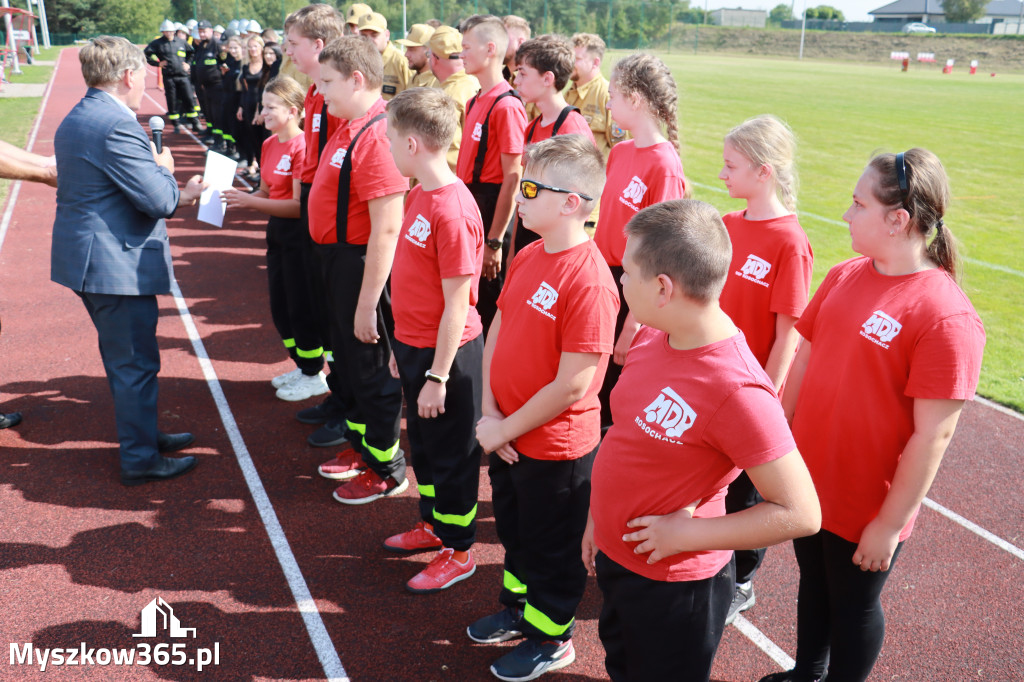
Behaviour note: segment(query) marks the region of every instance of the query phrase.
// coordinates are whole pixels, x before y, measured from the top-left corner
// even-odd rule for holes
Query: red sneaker
[[[454,550],[447,548],[443,548],[422,571],[407,582],[406,587],[411,593],[424,594],[434,593],[446,589],[459,582],[468,578],[474,574],[476,569],[475,562],[471,553],[464,565],[453,559]]]
[[[442,549],[443,545],[441,541],[434,533],[431,525],[421,520],[412,530],[389,537],[383,543],[384,548],[389,551],[400,554],[412,554],[427,551]]]
[[[403,479],[401,483],[396,482],[394,478],[382,479],[371,469],[365,469],[357,476],[335,490],[333,494],[334,499],[344,504],[357,505],[368,503],[380,498],[399,494],[408,488],[408,479]]]
[[[334,480],[344,480],[352,478],[360,474],[366,467],[361,455],[353,449],[349,448],[336,455],[336,457],[318,466],[318,473],[323,477]]]

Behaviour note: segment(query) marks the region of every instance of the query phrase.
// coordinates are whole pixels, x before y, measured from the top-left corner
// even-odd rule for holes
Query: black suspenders
[[[350,195],[350,178],[352,169],[351,160],[357,143],[363,133],[376,122],[386,117],[386,112],[381,112],[372,118],[362,127],[349,144],[339,172],[338,184],[337,215],[336,228],[337,244],[342,245],[347,243],[348,210]]]
[[[560,128],[570,113],[574,111],[578,112],[579,110],[576,106],[568,105],[561,110],[554,124],[552,132],[552,137],[558,134]],[[533,135],[542,117],[538,116],[530,125],[526,131],[525,144],[528,144],[532,142]]]
[[[474,164],[472,179],[472,183],[480,183],[486,155],[488,143],[489,123],[490,116],[494,108],[500,100],[508,96],[512,96],[519,97],[517,92],[513,90],[509,90],[497,96],[495,100],[492,104],[481,127],[481,135]],[[479,94],[473,97],[469,102],[466,109],[468,115],[479,96]]]

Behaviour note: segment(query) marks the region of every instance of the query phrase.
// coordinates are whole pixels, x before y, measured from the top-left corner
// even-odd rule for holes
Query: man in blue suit
[[[58,173],[57,206],[51,257],[51,279],[79,294],[97,330],[101,355],[113,397],[120,450],[122,484],[133,485],[172,478],[190,471],[196,464],[195,457],[167,458],[159,453],[185,448],[195,440],[191,434],[162,434],[157,427],[157,375],[161,364],[156,336],[158,313],[157,294],[169,293],[173,275],[165,220],[181,205],[194,204],[203,189],[201,178],[195,175],[179,193],[169,148],[157,154],[135,116],[145,91],[145,59],[141,50],[122,37],[101,36],[90,41],[80,52],[81,71],[90,90],[61,123],[54,139]]]

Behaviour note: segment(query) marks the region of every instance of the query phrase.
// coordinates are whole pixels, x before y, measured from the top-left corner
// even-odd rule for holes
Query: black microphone
[[[154,116],[149,119],[149,124],[152,134],[152,138],[155,145],[156,151],[158,154],[162,153],[162,133],[165,126],[164,120],[158,116]]]

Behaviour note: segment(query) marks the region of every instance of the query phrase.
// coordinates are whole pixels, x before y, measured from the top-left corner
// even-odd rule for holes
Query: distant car
[[[936,28],[932,27],[920,22],[912,22],[905,24],[902,28],[902,32],[910,34],[911,33],[936,33]]]

